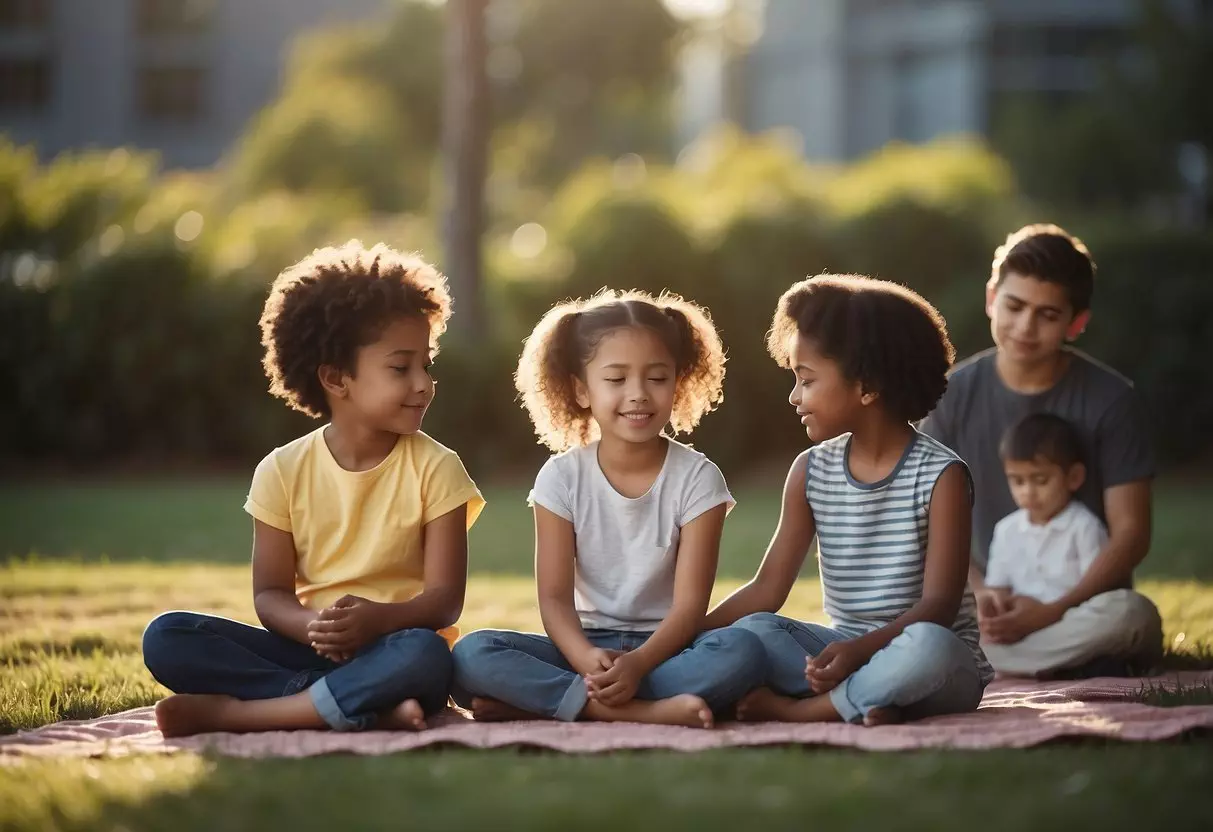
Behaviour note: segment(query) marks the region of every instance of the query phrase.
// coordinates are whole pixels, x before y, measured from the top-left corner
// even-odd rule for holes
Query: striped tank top
[[[928,513],[934,486],[942,472],[953,464],[965,465],[958,455],[936,440],[916,431],[891,474],[876,483],[861,483],[851,478],[848,461],[851,434],[845,434],[809,448],[807,460],[806,494],[816,525],[824,607],[835,628],[850,635],[860,635],[886,625],[908,611],[922,596],[928,533]],[[975,598],[967,586],[952,630],[973,651],[983,682],[989,682],[994,673],[979,645]]]

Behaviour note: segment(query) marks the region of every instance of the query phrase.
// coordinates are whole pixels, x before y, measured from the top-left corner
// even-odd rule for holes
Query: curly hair
[[[1004,243],[995,250],[990,281],[997,288],[1009,272],[1059,285],[1064,289],[1076,315],[1089,309],[1093,292],[1096,267],[1090,252],[1082,241],[1058,226],[1049,224],[1027,225],[1009,235]]]
[[[598,437],[598,428],[589,410],[576,401],[574,377],[584,379],[584,370],[604,336],[623,327],[646,327],[656,334],[675,360],[675,393],[670,424],[674,431],[688,433],[724,398],[722,389],[726,360],[722,343],[707,310],[674,294],[656,296],[637,290],[623,292],[604,289],[588,299],[575,299],[558,304],[546,313],[526,340],[515,375],[515,386],[541,443],[558,452],[587,444]]]
[[[353,239],[343,246],[320,248],[280,274],[273,283],[260,318],[261,342],[266,351],[262,363],[269,380],[269,393],[285,400],[291,407],[316,418],[330,417],[331,410],[318,376],[319,367],[326,364],[353,374],[358,350],[376,340],[388,324],[402,317],[422,318],[429,324],[431,345],[434,350],[451,314],[451,301],[444,276],[418,256],[402,254],[381,243],[369,249]]]
[[[947,373],[956,357],[942,315],[921,296],[900,284],[857,275],[821,275],[795,283],[780,297],[767,338],[768,353],[782,366],[790,366],[790,340],[797,332],[811,340],[822,353],[838,363],[844,378],[859,382],[865,392],[877,393],[884,408],[898,420],[916,421],[928,415],[947,388]]]

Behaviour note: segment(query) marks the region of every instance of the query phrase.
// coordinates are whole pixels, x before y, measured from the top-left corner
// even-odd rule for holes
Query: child
[[[255,731],[330,727],[337,730],[425,727],[425,716],[445,708],[451,669],[450,646],[465,595],[467,530],[485,504],[456,454],[419,431],[434,390],[430,363],[451,312],[444,278],[418,257],[402,255],[382,245],[366,250],[353,241],[342,248],[322,248],[281,274],[273,285],[260,321],[271,392],[307,415],[329,419],[328,424],[272,452],[256,468],[245,509],[254,518],[253,583],[255,610],[265,629],[195,612],[168,612],[150,622],[143,639],[145,663],[155,678],[176,693],[156,705],[156,721],[166,737],[213,731]]]
[[[966,592],[971,495],[966,466],[952,451],[912,428],[942,395],[953,353],[941,316],[917,294],[898,285],[864,277],[823,275],[794,284],[780,299],[768,337],[770,355],[796,375],[790,400],[814,445],[795,459],[786,481],[780,523],[756,577],[709,613],[706,627],[733,626],[759,635],[768,657],[767,685],[748,694],[737,706],[743,720],[887,722],[975,710],[993,673],[979,648],[973,596]],[[785,601],[816,533],[824,604],[832,626],[804,623],[774,614]]]
[[[1012,497],[1019,509],[1001,520],[994,528],[984,588],[977,596],[984,650],[995,670],[1010,674],[1039,675],[1081,667],[1100,668],[1099,673],[1124,673],[1130,658],[1146,658],[1160,646],[1153,636],[1161,626],[1156,608],[1147,598],[1127,589],[1109,591],[1067,611],[1062,620],[1015,643],[1002,643],[998,618],[1013,610],[1019,599],[1025,597],[1050,605],[1075,587],[1107,544],[1107,533],[1100,519],[1075,497],[1085,477],[1080,440],[1073,426],[1059,416],[1039,412],[1020,421],[1004,435],[1000,449]]]
[[[974,590],[981,590],[994,524],[1015,510],[998,450],[1000,439],[1009,427],[1032,412],[1054,412],[1075,426],[1083,447],[1087,473],[1075,496],[1108,526],[1108,541],[1079,582],[1053,603],[1045,604],[1026,597],[1000,620],[1001,637],[1011,644],[1060,621],[1068,611],[1105,592],[1132,587],[1133,571],[1149,551],[1151,529],[1151,487],[1155,462],[1141,405],[1128,379],[1066,344],[1080,336],[1090,322],[1096,264],[1082,241],[1054,225],[1031,225],[1014,232],[996,252],[984,295],[995,347],[966,360],[951,373],[947,391],[920,429],[957,452],[971,468],[975,486],[973,560],[970,578]],[[1150,637],[1161,642],[1161,629]]]
[[[529,498],[536,524],[536,575],[540,611],[547,636],[485,629],[465,637],[454,647],[456,701],[482,720],[551,718],[662,723],[711,728],[715,717],[761,680],[764,667],[762,648],[750,634],[736,630],[699,634],[714,580],[723,522],[733,502],[719,469],[703,455],[663,435],[666,424],[687,433],[720,401],[725,359],[719,337],[703,310],[677,297],[605,291],[591,298],[557,305],[544,316],[527,341],[516,374],[517,388],[542,442],[558,453],[542,467]]]

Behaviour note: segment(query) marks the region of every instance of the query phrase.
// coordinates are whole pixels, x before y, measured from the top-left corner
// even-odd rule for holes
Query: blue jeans
[[[950,630],[934,623],[919,622],[910,625],[863,666],[829,692],[830,700],[841,717],[848,722],[859,722],[872,708],[900,707],[907,720],[976,710],[985,689],[972,651]],[[756,613],[738,620],[732,627],[757,635],[766,651],[768,671],[765,685],[778,694],[802,699],[813,695],[805,674],[807,658],[818,655],[829,643],[854,637],[822,625],[805,623],[772,613]]]
[[[224,694],[245,700],[278,698],[307,690],[320,716],[335,730],[362,730],[372,727],[378,713],[409,699],[416,699],[428,715],[446,707],[452,664],[449,648],[443,638],[429,629],[408,629],[387,634],[363,648],[349,661],[341,665],[319,656],[312,648],[268,630],[221,617],[176,610],[162,614],[150,622],[143,635],[144,663],[157,681],[176,693]]]
[[[566,721],[576,720],[588,702],[585,683],[548,636],[501,630],[479,630],[464,637],[454,647],[455,680],[452,695],[458,705],[469,707],[473,696],[491,698],[540,716]],[[687,648],[656,667],[640,683],[635,699],[656,700],[683,694],[700,695],[714,712],[723,713],[752,688],[761,685],[766,671],[763,647],[753,635],[740,630],[723,628],[700,634]],[[596,648],[629,651],[642,646],[652,633],[597,629],[585,630],[586,637]]]

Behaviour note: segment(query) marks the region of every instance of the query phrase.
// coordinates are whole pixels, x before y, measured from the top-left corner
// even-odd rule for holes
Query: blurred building
[[[206,166],[218,159],[257,112],[277,95],[282,70],[292,39],[303,30],[321,24],[369,17],[384,7],[384,0],[0,0],[0,131],[19,143],[34,143],[44,158],[73,147],[130,145],[160,151],[167,167]]]
[[[766,0],[762,34],[738,64],[732,110],[718,113],[756,131],[788,127],[800,134],[807,158],[845,161],[873,150],[892,140],[919,141],[954,133],[991,134],[1000,116],[1018,96],[1042,98],[1059,104],[1096,86],[1099,56],[1123,43],[1137,13],[1135,0]],[[701,109],[693,117],[700,124],[713,119]]]

